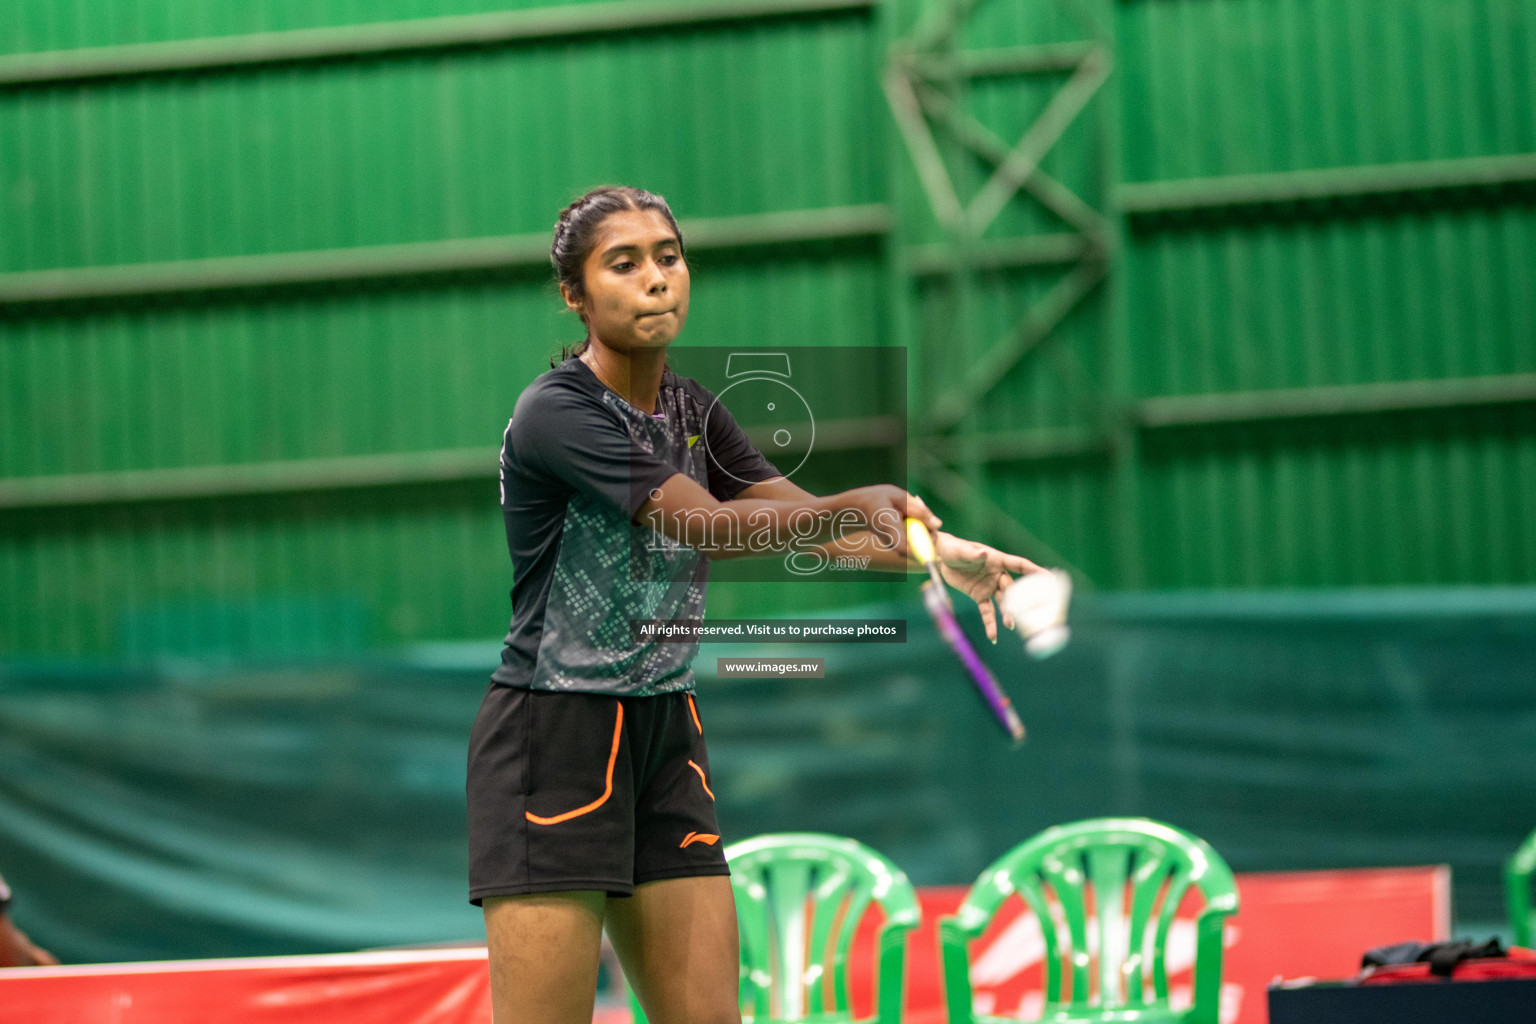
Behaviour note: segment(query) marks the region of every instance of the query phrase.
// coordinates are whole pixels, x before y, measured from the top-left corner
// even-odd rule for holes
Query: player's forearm
[[[859,531],[871,530],[899,545],[904,545],[903,515],[918,515],[936,529],[939,522],[919,499],[892,485],[872,485],[819,497],[795,487],[779,487],[775,493],[744,496],[723,503],[691,478],[679,472],[653,491],[636,518],[676,541],[717,559],[767,556],[811,549]]]

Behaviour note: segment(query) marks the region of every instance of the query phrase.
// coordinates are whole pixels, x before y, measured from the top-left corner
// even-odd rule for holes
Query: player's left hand
[[[1016,575],[1041,570],[1040,566],[1021,556],[1004,553],[986,545],[941,532],[935,535],[935,550],[944,579],[949,585],[971,597],[977,603],[986,633],[990,641],[996,643],[998,612],[993,601],[1013,580]],[[1003,616],[1003,626],[1012,629],[1014,624],[1009,617]]]

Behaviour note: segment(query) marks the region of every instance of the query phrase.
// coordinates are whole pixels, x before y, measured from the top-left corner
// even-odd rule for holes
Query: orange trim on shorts
[[[611,750],[606,770],[605,790],[597,800],[582,807],[551,817],[541,817],[525,810],[525,816],[528,821],[542,825],[554,825],[586,814],[600,807],[610,798],[613,788],[613,775],[621,741],[623,717],[623,707],[621,703],[617,705],[617,712]]]
[[[699,733],[702,737],[703,732],[693,695],[690,693],[686,694],[692,716]]]
[[[700,766],[690,759],[687,764],[693,768],[699,776],[705,792],[709,795],[712,801],[716,799],[710,788],[707,783],[704,772]]]

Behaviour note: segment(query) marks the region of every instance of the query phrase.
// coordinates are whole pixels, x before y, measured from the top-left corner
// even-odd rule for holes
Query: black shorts
[[[635,884],[677,877],[728,874],[715,813],[702,727],[692,693],[683,692],[647,697],[629,697],[519,689],[492,683],[472,728],[467,776],[470,900],[477,905],[486,897],[572,890],[597,890],[620,896],[631,896]]]

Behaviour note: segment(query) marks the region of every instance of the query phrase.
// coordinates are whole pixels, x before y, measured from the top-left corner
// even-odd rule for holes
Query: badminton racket
[[[1023,743],[1026,733],[1023,723],[991,671],[980,658],[960,628],[942,576],[932,538],[926,525],[919,520],[906,518],[909,551],[928,571],[929,577],[922,585],[924,605],[940,634],[966,670],[980,695],[995,719],[1016,746]]]

